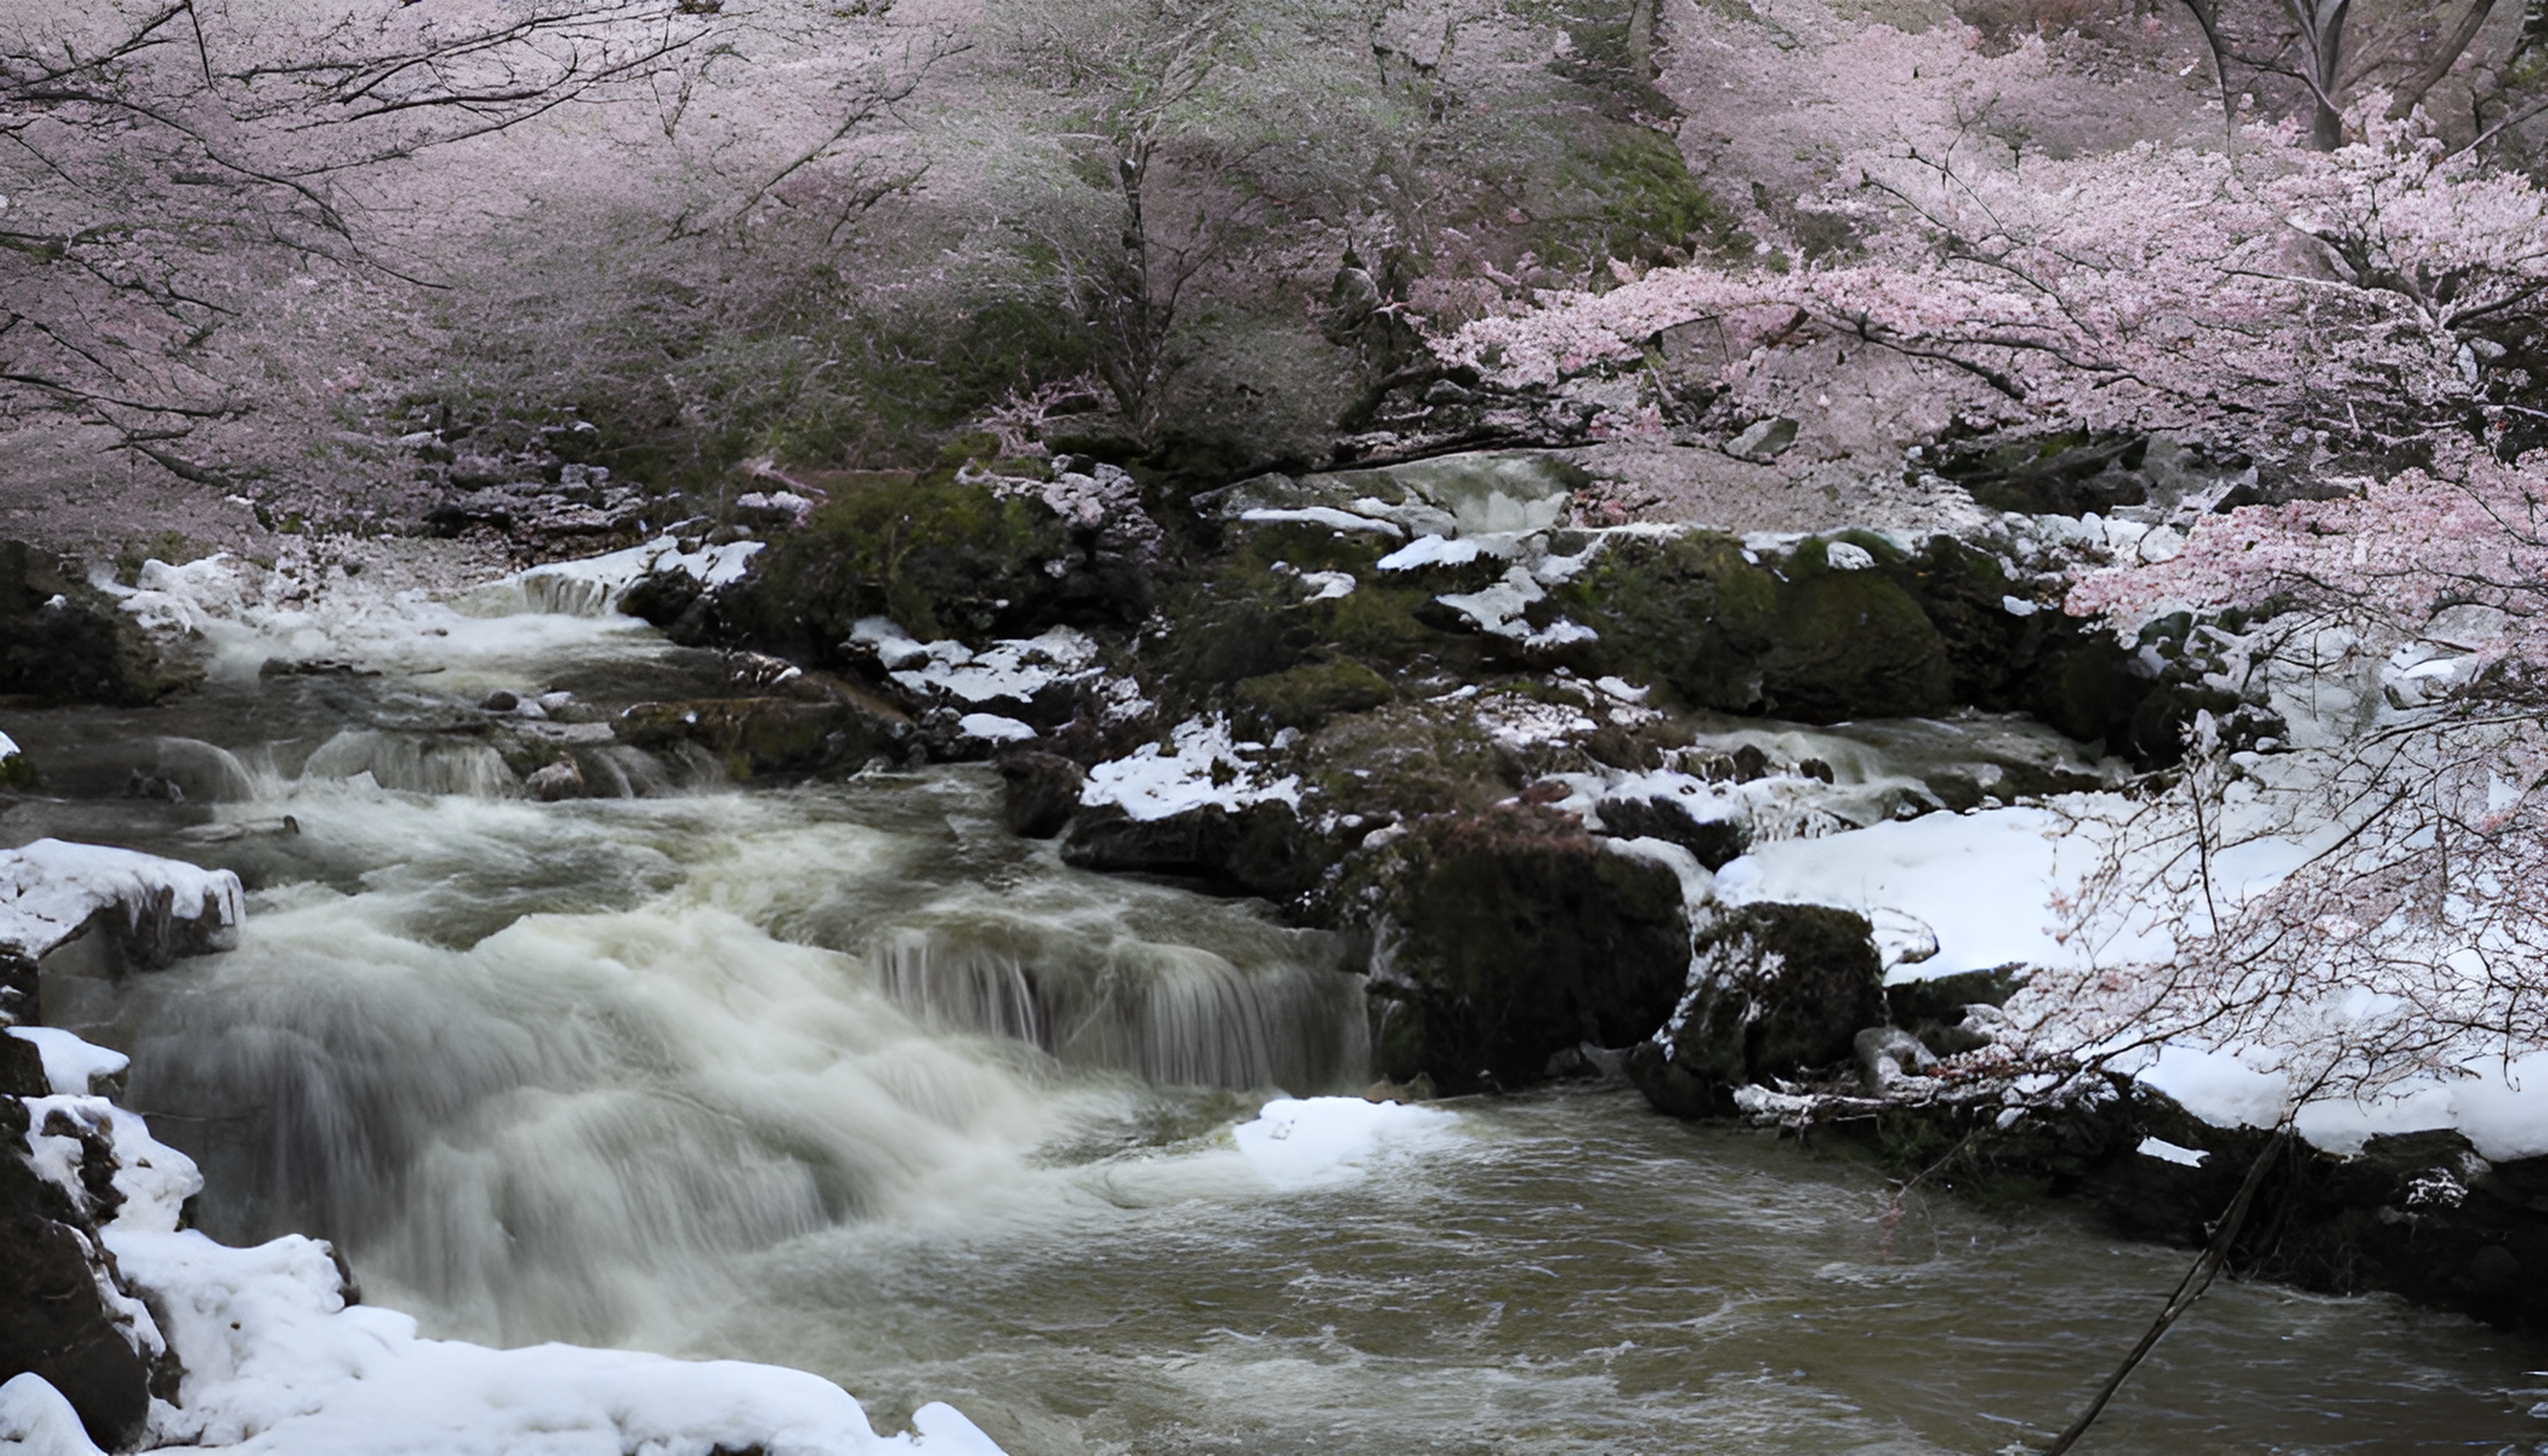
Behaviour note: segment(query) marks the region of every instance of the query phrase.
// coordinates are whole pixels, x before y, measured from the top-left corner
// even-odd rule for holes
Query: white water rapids
[[[1986,1453],[2058,1427],[2181,1271],[2178,1251],[2115,1244],[2064,1211],[1919,1200],[1888,1229],[1883,1179],[1858,1156],[1662,1119],[1615,1088],[1456,1103],[1448,1133],[1296,1180],[1269,1177],[1231,1136],[1264,1095],[1351,1090],[1366,1080],[1361,991],[1332,937],[1281,927],[1262,907],[1075,871],[999,828],[996,778],[978,768],[871,773],[843,783],[740,791],[705,766],[584,741],[587,780],[621,796],[543,805],[520,798],[477,698],[566,688],[596,704],[698,690],[722,670],[614,618],[523,614],[479,617],[382,603],[355,619],[223,616],[207,627],[229,668],[202,694],[154,709],[19,714],[8,725],[58,788],[0,812],[0,844],[57,834],[236,867],[253,891],[237,951],[115,979],[65,961],[45,991],[52,1018],[135,1056],[128,1100],[205,1166],[201,1226],[230,1241],[301,1229],[338,1240],[372,1300],[418,1313],[430,1332],[515,1344],[559,1337],[788,1363],[839,1380],[890,1426],[924,1400],[953,1401],[1016,1454],[1189,1451]],[[2141,1373],[2099,1433],[2116,1450],[2548,1450],[2536,1348],[2395,1304],[2242,1287],[2217,1292]],[[254,676],[277,649],[362,659],[382,676]],[[121,795],[135,769],[183,786],[183,801]]]

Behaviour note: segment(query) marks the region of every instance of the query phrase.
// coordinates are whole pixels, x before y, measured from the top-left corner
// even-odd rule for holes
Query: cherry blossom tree
[[[2072,591],[2068,609],[2131,623],[2163,611],[2244,609],[2264,616],[2243,630],[2208,629],[2235,645],[2236,677],[2281,678],[2295,740],[2278,753],[2230,752],[2203,721],[2181,776],[2133,809],[2089,830],[2106,838],[2104,862],[2069,908],[2080,958],[2044,970],[2013,1007],[2039,1054],[2117,1056],[2174,1042],[2247,1050],[2251,1061],[2297,1074],[2303,1090],[2362,1091],[2417,1075],[2459,1075],[2548,1047],[2548,452],[2509,464],[2464,449],[2430,472],[2411,471],[2340,500],[2248,507],[2201,522],[2172,561],[2091,574]],[[2300,721],[2310,691],[2321,692],[2318,722]]]
[[[1859,218],[1867,231],[1864,255],[1813,262],[1788,254],[1741,272],[1701,266],[1655,269],[1602,293],[1544,294],[1529,311],[1470,322],[1438,341],[1443,356],[1514,387],[1547,386],[1570,374],[1636,365],[1643,345],[1667,327],[1699,319],[1804,318],[1816,332],[1940,363],[1997,396],[2004,418],[2095,427],[2195,429],[2245,445],[2298,427],[2400,439],[2424,436],[2475,411],[2500,424],[2502,411],[2481,387],[2484,366],[2503,352],[2492,333],[2520,330],[2548,289],[2548,230],[2538,187],[2446,148],[2415,121],[2388,122],[2376,95],[2353,113],[2366,139],[2326,154],[2307,150],[2296,128],[2257,129],[2264,151],[2237,165],[2221,153],[2143,145],[2103,157],[2008,159],[1968,136],[1919,139],[1861,159],[1857,187],[1826,202]],[[1738,352],[1728,374],[1739,402],[1755,369]]]
[[[330,268],[390,280],[412,277],[417,265],[366,225],[381,209],[414,206],[383,185],[399,164],[507,131],[579,103],[680,90],[682,75],[706,57],[719,6],[711,0],[442,0],[426,6],[384,0],[283,0],[260,6],[202,5],[193,0],[105,0],[88,7],[13,5],[0,24],[0,405],[70,410],[115,426],[126,443],[183,475],[206,476],[172,447],[198,424],[247,409],[242,382],[212,364],[222,335],[253,324],[257,298],[287,275]]]

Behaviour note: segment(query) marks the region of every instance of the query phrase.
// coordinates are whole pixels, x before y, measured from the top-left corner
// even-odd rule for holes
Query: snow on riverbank
[[[1933,814],[1813,839],[1763,844],[1718,870],[1713,890],[1722,904],[1811,903],[1867,913],[1883,934],[1887,917],[1908,917],[1935,934],[1936,954],[1890,969],[1895,983],[1981,970],[2081,965],[2088,951],[2065,923],[2063,903],[2099,865],[2126,801],[2113,794],[2068,795],[2043,806]],[[2548,1154],[2548,1050],[2467,1059],[2456,1076],[2412,1076],[2360,1097],[2320,1091],[2298,1109],[2295,1129],[2313,1145],[2340,1155],[2354,1153],[2371,1136],[2445,1129],[2459,1132],[2491,1160]],[[2179,1039],[2153,1050],[2136,1050],[2113,1063],[2216,1127],[2271,1127],[2282,1117],[2297,1087],[2291,1047],[2236,1045],[2214,1046]],[[2262,893],[2305,858],[2309,846],[2268,835],[2232,846],[2215,858],[2216,884],[2226,897]],[[2097,963],[2121,967],[2163,960],[2173,950],[2162,925],[2146,918],[2111,930],[2093,949]],[[2011,1009],[2028,1011],[2023,992]]]
[[[915,1435],[878,1436],[856,1400],[826,1380],[800,1371],[731,1361],[689,1362],[649,1354],[552,1344],[509,1350],[419,1337],[415,1320],[388,1309],[347,1304],[335,1259],[324,1242],[291,1234],[251,1248],[228,1247],[178,1226],[181,1206],[204,1186],[192,1160],[150,1138],[142,1119],[101,1098],[62,1093],[63,1085],[124,1064],[121,1055],[55,1031],[36,1035],[57,1094],[30,1100],[29,1157],[39,1172],[85,1209],[81,1138],[42,1133],[67,1119],[111,1145],[122,1206],[100,1231],[126,1287],[112,1296],[144,1347],[172,1349],[185,1371],[175,1402],[153,1401],[148,1440],[156,1450],[239,1449],[274,1456],[334,1456],[349,1451],[419,1456],[764,1450],[771,1456],[857,1456],[912,1451],[932,1456],[998,1456],[998,1447],[953,1407],[931,1403],[914,1412]],[[68,1408],[43,1381],[24,1376],[0,1390],[0,1443],[51,1456],[95,1456]]]

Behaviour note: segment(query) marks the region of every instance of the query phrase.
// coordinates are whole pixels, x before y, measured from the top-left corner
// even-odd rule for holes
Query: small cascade
[[[882,991],[906,1013],[930,1026],[1030,1042],[1072,1069],[1129,1072],[1154,1084],[1248,1089],[1275,1087],[1304,1094],[1358,1085],[1367,1069],[1368,1049],[1359,980],[1325,963],[1281,959],[1244,968],[1211,950],[1041,922],[1014,921],[990,926],[896,929],[878,938],[867,953]]]
[[[264,781],[236,755],[213,744],[192,738],[163,737],[156,740],[156,772],[159,781],[172,786],[188,800],[203,802],[243,802],[266,796],[271,774]]]
[[[1012,956],[989,949],[971,954],[946,950],[927,932],[905,928],[883,936],[869,954],[882,991],[900,1008],[936,1031],[968,1032],[1026,1042],[1047,1051],[1052,1050],[1047,1018],[1022,965]]]
[[[698,764],[682,759],[670,764],[650,751],[623,744],[605,744],[579,747],[572,752],[585,784],[585,796],[596,798],[661,798],[696,791],[727,781],[722,767],[709,760],[709,774],[701,774]]]
[[[625,582],[592,574],[552,569],[535,569],[517,578],[523,600],[523,608],[529,612],[583,617],[597,617],[609,613],[627,586]]]
[[[425,794],[450,794],[481,798],[508,797],[519,791],[519,781],[494,747],[481,743],[363,729],[346,729],[313,752],[303,768],[304,777],[350,779],[366,774],[383,788]]]

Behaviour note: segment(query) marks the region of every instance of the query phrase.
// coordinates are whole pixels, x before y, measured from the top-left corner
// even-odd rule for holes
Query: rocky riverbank
[[[1502,450],[1329,474],[1260,476],[1194,495],[1089,460],[971,462],[929,475],[860,477],[716,536],[669,534],[603,557],[527,570],[490,589],[536,610],[630,613],[723,657],[682,695],[630,703],[500,690],[435,717],[449,751],[404,767],[443,786],[545,800],[643,793],[693,776],[771,783],[957,761],[997,770],[1015,834],[1056,840],[1067,864],[1270,900],[1290,923],[1338,933],[1366,993],[1376,1097],[1497,1092],[1556,1078],[1626,1076],[1662,1111],[1871,1141],[1908,1181],[1995,1200],[2074,1198],[2135,1235],[2199,1242],[2268,1137],[2240,1110],[2155,1074],[2009,1059],[2001,1034],[2038,945],[1998,956],[1950,902],[2047,893],[2023,864],[1984,858],[1949,896],[1868,877],[1841,891],[1778,869],[1917,830],[1898,862],[1953,870],[1956,827],[2034,835],[2165,773],[2196,713],[2241,741],[2271,744],[2286,725],[2190,617],[2157,620],[2129,645],[2060,611],[2073,572],[2148,551],[2243,482],[2146,466],[2147,441],[2055,449],[1966,489],[1917,470],[1916,509],[1815,532],[1627,519],[1583,450]],[[2303,1138],[2268,1177],[2235,1260],[2251,1272],[2336,1293],[2382,1288],[2519,1327],[2548,1328],[2548,1167],[2523,1109]],[[218,562],[145,571],[121,589],[20,549],[0,608],[41,626],[11,640],[20,694],[143,702],[208,672],[361,676],[382,664],[330,654],[236,661],[221,614],[292,612],[352,580]],[[45,915],[56,941],[0,953],[20,1021],[41,1021],[41,959],[73,943],[144,966],[217,945],[223,890],[138,889]],[[61,1388],[103,1441],[122,1440],[146,1350],[110,1399]],[[22,1201],[61,1247],[104,1245],[35,1182]],[[204,766],[169,762],[128,793],[202,793]],[[4,758],[22,790],[82,769]],[[329,769],[393,774],[386,747]],[[47,872],[34,863],[10,881],[26,902]]]

